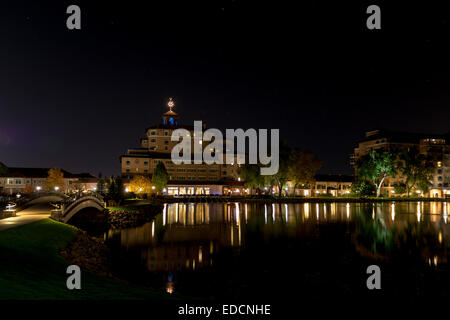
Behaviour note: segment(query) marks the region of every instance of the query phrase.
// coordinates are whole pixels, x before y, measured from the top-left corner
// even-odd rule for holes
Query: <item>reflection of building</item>
[[[10,194],[15,193],[28,193],[46,190],[46,180],[48,176],[49,168],[20,168],[10,167],[7,174],[0,176],[0,193],[6,193]],[[63,174],[63,181],[62,190],[57,190],[61,192],[66,192],[70,190],[95,190],[98,179],[90,174],[89,173],[73,174],[65,170],[61,170]]]
[[[368,153],[371,150],[375,150],[379,149],[386,150],[401,150],[416,149],[421,153],[431,158],[434,165],[434,170],[429,196],[434,197],[442,197],[446,194],[450,194],[448,191],[450,180],[450,134],[441,135],[437,134],[405,133],[403,132],[395,132],[384,130],[375,130],[366,132],[366,138],[358,142],[358,146],[354,151],[351,160],[353,165],[361,157]],[[393,193],[394,189],[393,184],[402,180],[401,176],[394,179],[388,177],[382,188],[382,192],[387,193]]]
[[[120,241],[122,247],[140,247],[145,248],[142,252],[142,257],[147,261],[147,267],[151,270],[171,270],[199,268],[213,264],[213,255],[223,247],[237,247],[242,245],[242,232],[241,217],[245,218],[245,213],[241,212],[238,204],[177,203],[166,204],[163,212],[156,220],[141,227],[120,231]],[[157,236],[160,230],[164,230],[162,238]],[[115,232],[111,232],[108,237],[113,237]]]
[[[238,167],[237,163],[231,164],[183,164],[175,165],[171,160],[171,152],[173,147],[180,142],[170,140],[174,130],[179,129],[185,129],[190,132],[191,140],[191,150],[194,150],[194,144],[198,141],[194,137],[194,127],[179,124],[179,115],[172,110],[174,103],[170,99],[168,103],[169,110],[162,117],[162,123],[152,126],[146,129],[146,137],[141,140],[141,147],[128,150],[127,154],[120,157],[121,161],[121,171],[123,176],[130,178],[134,175],[138,174],[142,174],[151,176],[158,162],[163,162],[169,175],[169,187],[168,192],[171,194],[197,194],[197,190],[202,194],[221,194],[224,186],[231,184],[238,179]],[[204,149],[210,142],[203,144],[201,138],[198,142]],[[207,129],[204,124],[203,130]]]

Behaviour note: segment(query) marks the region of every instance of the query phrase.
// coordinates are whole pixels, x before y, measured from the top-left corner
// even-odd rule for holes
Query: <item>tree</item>
[[[113,176],[112,175],[109,179],[108,187],[108,191],[107,193],[108,197],[113,198],[114,198],[114,196],[117,192],[117,190],[115,182],[115,177]]]
[[[99,173],[99,179],[97,184],[96,191],[101,194],[104,194],[105,190],[105,181],[102,177],[102,175],[103,174]]]
[[[136,175],[130,180],[129,187],[129,191],[133,192],[137,194],[146,194],[150,193],[152,184],[151,180],[146,176],[142,175]]]
[[[117,204],[120,204],[124,197],[124,187],[122,179],[120,176],[115,178],[113,175],[109,180],[108,188],[108,192],[107,196],[112,199],[116,201]]]
[[[405,183],[396,183],[393,185],[395,194],[399,195],[402,194],[407,193],[407,187]],[[409,192],[408,190],[408,194],[409,196]]]
[[[420,154],[417,149],[411,149],[401,153],[399,157],[398,168],[402,175],[405,176],[405,180],[406,192],[409,197],[410,191],[415,188],[422,190],[428,190],[424,193],[428,192],[429,181],[431,180],[433,172],[433,165],[431,159],[427,158],[424,154]]]
[[[376,191],[374,185],[366,180],[356,180],[352,185],[352,193],[361,197],[366,197],[375,195]]]
[[[34,191],[31,185],[29,184],[27,184],[24,188],[23,193],[26,194],[30,194]]]
[[[253,193],[253,189],[256,188],[258,193],[260,193],[260,188],[264,188],[266,184],[266,178],[260,174],[260,166],[256,164],[243,164],[239,169],[239,175],[241,179],[245,182],[245,186],[246,188],[250,188],[251,192],[252,193]]]
[[[371,150],[369,153],[363,156],[357,161],[356,166],[358,177],[361,179],[365,179],[370,182],[375,186],[376,190],[376,196],[379,197],[381,192],[381,188],[386,178],[390,176],[394,178],[396,174],[396,161],[397,155],[394,153],[389,151]]]
[[[0,176],[4,175],[4,174],[8,173],[8,169],[4,164],[0,162]]]
[[[153,172],[152,178],[152,182],[155,186],[159,194],[167,185],[168,179],[168,174],[164,165],[161,161],[159,161],[156,166]]]
[[[285,141],[280,144],[279,155],[279,168],[278,172],[270,177],[271,182],[275,184],[278,188],[279,195],[281,197],[282,191],[286,184],[289,179],[289,166],[291,162],[291,150]]]
[[[57,188],[61,191],[64,183],[64,175],[60,168],[53,168],[48,171],[48,176],[46,180],[46,188],[49,190],[54,190]]]
[[[124,186],[123,181],[121,176],[119,176],[115,179],[116,191],[115,195],[115,199],[119,204],[120,202],[120,201],[124,199]]]
[[[429,187],[430,189],[431,183],[427,180],[422,180],[417,183],[417,189],[421,191],[422,194],[427,194],[425,193],[429,192]]]
[[[316,172],[320,169],[322,165],[322,161],[318,158],[311,152],[302,152],[297,149],[293,149],[291,153],[289,169],[289,178],[292,182],[294,187],[294,195],[296,190],[300,186],[305,186],[309,187],[315,183],[315,178]]]

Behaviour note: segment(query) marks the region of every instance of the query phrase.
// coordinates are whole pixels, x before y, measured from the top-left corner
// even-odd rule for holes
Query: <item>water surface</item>
[[[164,205],[164,211],[151,222],[136,228],[108,231],[105,236],[114,253],[114,265],[116,273],[130,280],[171,293],[175,292],[214,299],[244,298],[251,299],[291,299],[298,295],[312,295],[367,294],[366,281],[366,268],[371,264],[378,264],[382,269],[383,293],[415,295],[430,294],[449,295],[449,275],[447,262],[450,230],[447,221],[447,202],[393,202],[389,203],[319,203],[284,204],[234,203],[173,203]]]

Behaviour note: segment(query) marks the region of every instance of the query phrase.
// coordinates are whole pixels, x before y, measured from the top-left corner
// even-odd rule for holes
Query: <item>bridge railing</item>
[[[58,196],[63,198],[63,199],[67,197],[65,194],[56,192],[34,192],[36,193],[32,193],[22,196],[18,197],[13,201],[17,203],[17,205],[21,205],[26,204],[26,203],[39,198],[51,196]]]

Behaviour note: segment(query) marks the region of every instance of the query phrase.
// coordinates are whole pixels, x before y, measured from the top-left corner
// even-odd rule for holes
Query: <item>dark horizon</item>
[[[376,2],[382,10],[382,30],[367,30],[365,24],[368,1],[343,3],[307,1],[298,6],[283,1],[275,3],[232,0],[228,1],[195,1],[187,3],[168,1],[163,4],[143,4],[131,1],[122,6],[104,1],[53,2],[46,6],[28,1],[0,5],[0,35],[3,47],[0,57],[0,161],[11,167],[59,167],[74,173],[85,172],[119,175],[119,157],[129,148],[137,147],[146,127],[160,122],[168,97],[174,97],[181,124],[191,124],[200,119],[213,128],[279,128],[282,137],[295,146],[315,152],[325,163],[319,173],[353,173],[348,158],[366,131],[383,128],[395,131],[419,132],[442,134],[450,132],[448,124],[450,95],[448,11],[443,6]],[[82,30],[71,31],[66,28],[66,9],[71,3],[81,6]]]

